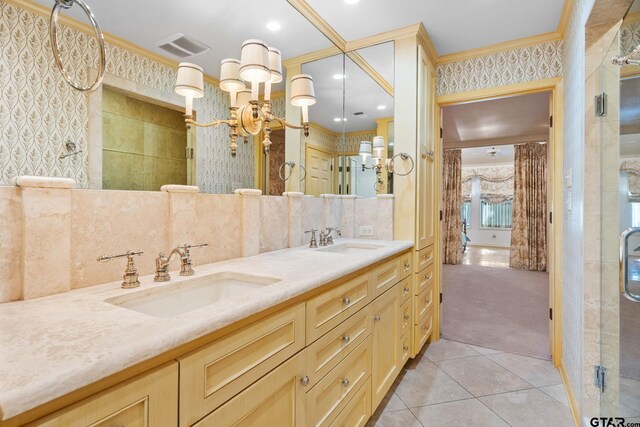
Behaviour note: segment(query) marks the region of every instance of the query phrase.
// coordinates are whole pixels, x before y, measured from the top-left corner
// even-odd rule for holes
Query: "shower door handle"
[[[640,302],[640,294],[635,294],[629,290],[628,265],[628,241],[631,236],[640,233],[640,227],[632,227],[623,232],[620,238],[620,292],[627,298],[636,302]]]

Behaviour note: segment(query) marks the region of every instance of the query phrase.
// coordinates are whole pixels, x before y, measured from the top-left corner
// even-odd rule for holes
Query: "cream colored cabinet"
[[[419,320],[415,326],[414,333],[414,345],[416,349],[421,349],[427,341],[430,336],[432,332],[433,318],[432,311],[429,311],[423,318]]]
[[[258,427],[271,426],[286,427],[305,426],[305,394],[302,379],[305,366],[303,354],[297,354],[221,406],[194,425],[198,427]]]
[[[179,359],[180,365],[180,427],[188,427],[232,397],[300,350],[305,347],[305,304],[299,304],[243,328]]]
[[[433,284],[434,280],[434,268],[433,263],[421,271],[416,274],[417,281],[416,279],[415,295],[419,294],[423,291],[429,286]]]
[[[400,340],[401,320],[399,298],[399,293],[396,288],[392,288],[372,302],[372,311],[374,320],[372,337],[373,347],[372,378],[372,407],[376,408],[386,394],[402,367],[401,363]]]
[[[331,423],[330,427],[364,427],[371,414],[371,380],[369,379],[363,384],[336,419]]]
[[[376,298],[381,295],[392,287],[403,278],[403,264],[399,258],[395,258],[382,264],[373,270],[371,274],[371,279],[373,290],[373,298]]]
[[[172,426],[177,425],[178,415],[178,363],[171,364],[134,378],[119,385],[113,387],[42,419],[30,424],[31,426],[62,427],[107,427],[116,426],[139,427]]]

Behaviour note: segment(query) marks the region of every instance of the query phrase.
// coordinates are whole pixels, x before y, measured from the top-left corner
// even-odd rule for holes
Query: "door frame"
[[[549,114],[553,117],[548,146],[548,211],[552,216],[552,222],[548,223],[547,240],[550,306],[553,314],[551,321],[550,336],[550,351],[554,365],[559,368],[562,357],[562,232],[563,210],[563,99],[564,95],[562,78],[558,77],[505,86],[436,97],[436,123],[441,123],[442,115],[442,108],[446,106],[541,92],[550,92],[552,109]],[[438,255],[435,262],[436,288],[435,295],[439,295],[442,290],[442,268],[440,263],[442,250],[441,233],[441,223],[436,228],[436,239],[438,246]],[[442,152],[443,148],[439,125],[433,128],[435,134],[437,162],[442,166]],[[438,168],[436,188],[436,197],[438,210],[442,210],[442,168]],[[440,333],[441,318],[435,320],[438,337]]]

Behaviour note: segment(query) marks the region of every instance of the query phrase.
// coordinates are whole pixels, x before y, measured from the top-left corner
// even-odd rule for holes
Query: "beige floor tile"
[[[552,385],[557,385],[562,383],[558,370],[554,367],[552,362],[534,358],[508,353],[502,353],[500,354],[488,355],[487,357],[515,374],[519,377],[531,384],[537,387]]]
[[[470,345],[472,344],[467,344],[468,346],[472,348],[479,353],[483,355],[495,354],[502,353],[502,351],[500,350],[492,349],[478,346]]]
[[[430,343],[425,353],[425,357],[433,361],[451,359],[472,356],[476,356],[480,354],[468,345],[461,343],[444,339],[442,339],[434,343]]]
[[[403,372],[394,386],[395,392],[405,405],[409,408],[470,398],[473,396],[450,377],[430,362],[424,359],[419,365],[412,369],[407,369]]]
[[[380,404],[377,410],[381,412],[389,412],[407,409],[406,405],[402,401],[392,390],[390,390]]]
[[[435,362],[437,366],[450,376],[459,384],[475,396],[482,396],[532,388],[530,384],[524,381],[511,372],[489,359],[483,356],[453,359]]]
[[[424,426],[434,427],[469,426],[496,427],[510,427],[507,423],[478,400],[476,399],[465,400],[415,408],[411,410]]]
[[[563,384],[558,384],[560,385],[556,385],[541,387],[539,387],[539,390],[555,399],[564,405],[569,407],[569,403],[568,398],[566,394],[566,391]]]
[[[372,417],[366,424],[367,427],[423,427],[410,410],[406,409],[397,411],[383,413],[378,417]]]
[[[479,399],[494,412],[514,427],[547,427],[551,426],[556,427],[570,427],[574,425],[573,421],[569,408],[541,391],[536,389],[520,391],[483,397]]]
[[[624,405],[637,412],[640,412],[640,381],[636,381],[631,379],[625,378],[620,378],[620,402]]]

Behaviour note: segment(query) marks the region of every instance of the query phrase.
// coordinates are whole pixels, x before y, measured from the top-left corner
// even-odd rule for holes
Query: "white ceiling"
[[[175,60],[192,62],[202,66],[207,74],[219,78],[220,61],[225,58],[239,58],[242,41],[251,38],[258,38],[282,51],[283,59],[295,57],[309,52],[333,46],[331,42],[318,30],[284,0],[217,0],[213,1],[203,0],[176,1],[162,0],[93,0],[88,3],[103,30],[159,54]],[[212,48],[207,52],[185,59],[174,57],[154,45],[156,41],[178,32],[192,37]],[[78,6],[63,12],[83,22],[88,22]],[[281,24],[282,29],[276,32],[269,31],[266,27],[268,21],[275,21]],[[54,3],[50,0],[35,0],[49,8]],[[284,84],[280,84],[276,90],[284,89]]]
[[[493,147],[484,147],[466,148],[461,150],[462,160],[462,165],[467,166],[509,164],[514,164],[515,152],[514,145],[504,145],[495,147],[498,151],[495,157],[491,157],[486,152]]]
[[[306,0],[345,40],[351,41],[420,22],[424,24],[439,54],[443,55],[491,45],[516,39],[556,31],[559,21],[564,1],[560,0],[384,0],[362,0],[354,5],[348,5],[342,0]]]
[[[303,64],[301,72],[311,74],[314,78],[314,85],[317,99],[317,103],[309,109],[310,121],[318,124],[335,132],[343,132],[343,123],[333,119],[343,117],[348,120],[344,123],[345,132],[351,132],[376,129],[375,119],[393,116],[394,111],[393,98],[385,91],[366,73],[348,57],[341,55],[337,55],[332,57],[308,63]],[[389,69],[393,70],[393,60],[390,67],[386,65],[378,72],[388,74]],[[344,80],[337,80],[332,77],[336,74],[341,74],[345,76]],[[344,111],[343,113],[342,92],[344,88],[345,96]],[[353,115],[357,112],[364,112],[366,117]],[[381,111],[376,108],[381,104],[387,108]],[[388,48],[381,48],[385,54]],[[381,61],[376,59],[373,64]]]
[[[479,102],[454,105],[443,108],[443,140],[445,144],[486,140],[488,144],[493,144],[491,140],[506,138],[548,134],[549,124],[549,92],[543,92],[534,94],[524,95]]]

